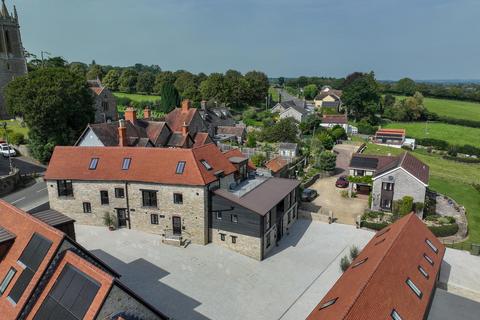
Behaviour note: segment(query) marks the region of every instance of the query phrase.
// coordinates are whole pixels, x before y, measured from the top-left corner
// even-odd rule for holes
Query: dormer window
[[[184,161],[180,161],[177,163],[176,170],[176,174],[183,174],[185,168],[186,162]]]
[[[122,170],[128,170],[130,166],[131,162],[131,158],[124,158],[122,164]]]
[[[208,170],[212,170],[213,167],[205,160],[200,160],[200,161],[204,167]]]
[[[98,164],[99,158],[92,158],[89,165],[89,170],[94,170],[96,169]]]

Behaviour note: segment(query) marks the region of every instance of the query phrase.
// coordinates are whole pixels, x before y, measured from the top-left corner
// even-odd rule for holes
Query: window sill
[[[159,209],[158,206],[143,206],[140,208],[145,209]]]
[[[74,199],[74,196],[58,196],[59,199],[68,200]]]

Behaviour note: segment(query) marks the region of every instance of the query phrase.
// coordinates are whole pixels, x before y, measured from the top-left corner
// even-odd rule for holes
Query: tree
[[[203,100],[208,100],[214,99],[224,102],[224,75],[220,73],[211,73],[207,79],[203,81],[200,85],[200,92]]]
[[[321,133],[316,135],[317,140],[318,139],[325,149],[330,150],[333,148],[335,142],[331,136],[326,132],[321,132]]]
[[[19,77],[10,82],[5,91],[5,97],[9,112],[16,115],[22,115],[29,129],[29,146],[34,157],[42,162],[48,161],[55,145],[73,145],[77,138],[89,123],[93,122],[94,116],[93,97],[84,79],[77,74],[65,68],[41,68],[25,76]]]
[[[149,94],[153,92],[153,89],[155,81],[155,77],[152,72],[148,71],[144,71],[139,74],[137,79],[136,90],[138,92],[145,93]]]
[[[307,115],[304,119],[300,124],[299,127],[301,131],[302,134],[307,135],[312,134],[312,133],[315,127],[316,129],[320,128],[321,120],[321,116],[317,113],[312,113],[314,114]]]
[[[396,100],[394,96],[390,94],[386,94],[384,98],[384,108],[388,108],[393,106],[394,105]]]
[[[245,78],[248,92],[247,93],[247,102],[253,104],[257,104],[263,102],[268,93],[269,85],[268,77],[265,73],[257,71],[250,71],[245,74]]]
[[[160,91],[161,100],[160,101],[160,109],[159,111],[166,113],[170,112],[172,110],[180,105],[180,96],[177,90],[173,84],[169,82],[165,82],[162,87]]]
[[[266,160],[266,158],[264,154],[260,153],[254,153],[256,154],[252,155],[250,159],[252,162],[256,167],[260,167],[263,166]]]
[[[118,91],[119,89],[119,82],[121,74],[119,70],[117,69],[110,69],[105,76],[102,81],[102,84],[109,89],[113,91]]]
[[[336,159],[337,155],[334,153],[330,151],[324,151],[319,154],[319,155],[317,163],[317,167],[321,170],[324,171],[328,171],[330,172],[335,170],[336,166]]]
[[[318,92],[318,89],[316,85],[314,84],[310,84],[306,86],[305,86],[303,90],[305,99],[312,100],[314,99]]]
[[[266,127],[263,128],[260,134],[261,140],[269,142],[291,142],[293,143],[297,141],[297,137],[298,133],[297,124],[293,118],[285,118],[280,120],[272,126]]]
[[[249,133],[247,137],[246,146],[247,147],[251,148],[255,148],[257,144],[256,137],[257,136],[253,133]]]
[[[72,62],[69,67],[71,71],[75,73],[84,78],[86,77],[86,72],[87,74],[88,67],[86,64],[79,62]]]
[[[404,95],[411,96],[415,93],[416,89],[416,85],[415,81],[409,78],[403,78],[398,81],[395,86],[396,91]]]
[[[248,91],[248,86],[247,82],[240,72],[233,70],[228,70],[225,74],[223,84],[223,95],[225,102],[233,105],[237,107],[248,101],[247,93]]]
[[[123,92],[130,93],[134,93],[136,90],[136,86],[138,78],[138,74],[135,70],[128,68],[130,69],[127,69],[123,70],[119,79],[119,90]]]
[[[278,80],[278,85],[283,86],[285,82],[285,78],[283,77],[279,77]]]
[[[351,115],[357,120],[364,118],[369,118],[371,123],[374,122],[375,114],[380,111],[380,91],[373,72],[365,73],[360,76],[356,72],[353,80],[345,81],[347,83],[343,89],[342,100],[347,107]]]
[[[347,139],[347,134],[343,127],[341,127],[337,125],[338,126],[333,127],[330,132],[331,135],[335,141],[339,140],[343,140]]]
[[[104,74],[103,70],[101,66],[96,64],[92,64],[89,68],[86,74],[87,79],[90,80],[102,79],[104,75]]]
[[[358,257],[359,253],[359,248],[355,245],[354,245],[350,247],[350,257],[352,261],[356,259]]]
[[[176,78],[172,72],[170,71],[165,71],[158,74],[157,75],[155,79],[154,90],[155,93],[160,94],[161,89],[164,84],[165,83],[169,83],[173,85],[175,82]]]

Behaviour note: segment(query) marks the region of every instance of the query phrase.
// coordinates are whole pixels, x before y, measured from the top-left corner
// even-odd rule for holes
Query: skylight
[[[205,160],[200,160],[200,161],[207,170],[212,170],[212,166]]]
[[[429,247],[433,250],[434,253],[438,253],[438,248],[428,239],[425,240],[425,241]]]
[[[423,276],[428,279],[429,277],[428,273],[422,268],[424,267],[418,266],[418,269]]]
[[[424,258],[428,261],[427,262],[433,266],[434,264],[433,260],[428,256],[429,255],[424,254]]]
[[[97,166],[99,159],[100,158],[92,158],[89,165],[89,170],[95,170]]]
[[[131,162],[131,158],[124,158],[123,161],[122,166],[122,170],[128,170],[130,166]]]
[[[358,267],[360,265],[364,263],[368,260],[368,256],[367,258],[365,258],[359,261],[352,265],[352,268]]]
[[[183,174],[185,168],[186,162],[184,161],[180,161],[177,163],[176,170],[176,174]]]
[[[407,284],[418,297],[420,298],[422,297],[422,293],[420,289],[416,286],[410,278],[407,278],[406,284],[407,282]]]
[[[402,320],[401,316],[398,313],[395,309],[393,309],[391,314],[391,318],[394,320]]]
[[[319,310],[321,310],[328,307],[332,305],[337,301],[338,297],[333,299],[332,299],[328,301],[322,305],[320,306]]]

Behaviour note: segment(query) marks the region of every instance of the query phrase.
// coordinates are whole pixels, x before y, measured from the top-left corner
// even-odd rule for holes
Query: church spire
[[[4,17],[9,17],[8,9],[7,8],[5,4],[5,0],[2,0],[1,16],[2,15]]]
[[[14,4],[14,19],[17,20],[18,20],[18,16],[16,7]]]

